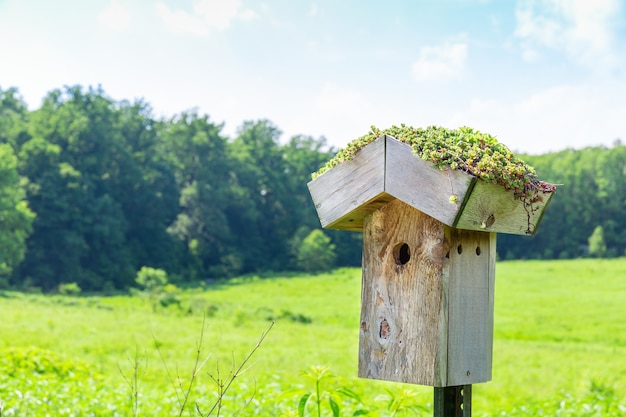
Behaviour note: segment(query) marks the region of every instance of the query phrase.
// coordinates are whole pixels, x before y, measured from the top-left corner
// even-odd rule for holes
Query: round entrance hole
[[[404,243],[399,243],[394,247],[393,252],[394,260],[397,265],[405,265],[409,261],[411,256],[410,251],[408,244]]]

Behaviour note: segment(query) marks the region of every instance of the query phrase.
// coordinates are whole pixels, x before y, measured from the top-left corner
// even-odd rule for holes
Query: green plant
[[[370,132],[351,142],[317,172],[312,175],[315,178],[340,163],[353,158],[359,150],[383,135],[389,135],[411,146],[414,154],[423,159],[432,163],[439,169],[455,169],[460,170],[488,183],[494,183],[514,192],[515,198],[522,201],[529,216],[535,209],[533,205],[543,198],[541,193],[556,191],[556,186],[539,180],[534,169],[515,156],[507,147],[491,135],[464,126],[456,130],[433,126],[424,129],[403,125],[381,130],[372,125]],[[449,201],[456,203],[456,196],[451,196]]]
[[[330,270],[334,265],[336,258],[335,249],[335,245],[331,243],[331,239],[320,229],[315,229],[304,239],[300,245],[297,256],[297,265],[308,272],[317,272]]]
[[[159,306],[166,307],[172,305],[176,305],[180,307],[180,301],[177,296],[178,290],[176,286],[169,283],[169,278],[165,270],[144,266],[138,271],[135,282],[142,287],[141,295],[150,301],[153,311],[156,311]]]
[[[139,417],[139,392],[140,370],[142,367],[145,372],[146,366],[146,355],[140,357],[137,350],[133,359],[128,358],[128,362],[132,364],[133,370],[132,374],[130,377],[126,375],[120,365],[119,369],[120,373],[130,388],[130,394],[129,396],[134,417]]]
[[[81,289],[78,285],[78,284],[74,282],[72,283],[63,283],[59,284],[59,286],[58,290],[60,294],[65,295],[76,296],[80,294],[81,293]]]
[[[307,324],[311,324],[314,320],[310,317],[301,313],[293,313],[292,311],[283,309],[280,313],[266,307],[262,308],[257,310],[255,314],[258,315],[263,315],[267,321],[279,321],[284,319],[289,320],[295,323]]]
[[[421,405],[416,391],[402,386],[396,391],[385,387],[387,394],[375,397],[373,401],[365,401],[362,395],[350,386],[339,383],[339,379],[330,373],[326,366],[312,366],[300,374],[314,384],[312,391],[296,390],[286,395],[290,395],[294,393],[299,395],[297,410],[297,417],[305,417],[308,412],[318,417],[322,416],[324,410],[330,411],[331,415],[335,417],[342,415],[360,416],[367,415],[403,416],[408,415],[416,415],[420,416],[422,411],[429,412],[428,408]],[[384,404],[381,411],[380,403]]]
[[[604,231],[602,226],[596,226],[592,233],[588,239],[589,250],[589,254],[592,256],[601,258],[607,254],[607,247],[604,236]]]
[[[165,307],[176,306],[180,308],[181,306],[181,301],[178,296],[180,290],[173,284],[166,284],[162,289],[159,295],[158,299],[160,306]]]
[[[0,416],[7,417],[30,415],[41,415],[70,416],[72,411],[80,406],[95,409],[98,398],[108,401],[107,395],[98,396],[103,388],[102,382],[104,377],[91,366],[72,357],[56,353],[50,350],[32,347],[24,348],[17,347],[0,350]]]
[[[165,270],[144,266],[138,271],[135,282],[142,287],[145,291],[153,291],[158,289],[162,289],[168,283],[169,279],[167,274]]]
[[[327,367],[321,366],[312,366],[306,371],[302,372],[302,376],[310,380],[314,383],[314,392],[307,392],[303,394],[298,403],[298,414],[300,417],[304,417],[308,402],[312,400],[318,417],[321,417],[322,404],[326,399],[334,417],[339,416],[340,408],[338,400],[329,392],[322,389],[322,382],[333,377],[329,372]]]
[[[429,409],[420,404],[419,405],[417,394],[413,391],[402,387],[395,393],[391,390],[387,389],[387,395],[379,397],[377,398],[386,404],[386,410],[389,416],[392,417],[411,414],[421,416],[422,411],[426,412],[430,411]]]
[[[193,408],[200,417],[207,417],[213,415],[220,416],[223,408],[227,393],[237,378],[238,378],[249,369],[247,365],[273,327],[274,323],[273,321],[268,328],[263,332],[257,342],[240,363],[237,365],[233,357],[230,371],[224,376],[217,360],[215,364],[215,372],[207,374],[216,386],[216,398],[212,405],[208,406],[208,411],[203,411],[201,405],[196,402]],[[179,374],[174,378],[162,354],[158,344],[155,339],[155,346],[162,360],[163,365],[166,370],[176,394],[179,405],[179,417],[183,415],[188,406],[194,386],[201,371],[212,356],[213,351],[203,357],[203,353],[204,331],[206,327],[204,319],[199,340],[196,346],[196,353],[194,359],[194,365],[189,380],[185,383]],[[248,405],[251,400],[250,399],[230,415],[237,415]],[[191,408],[188,412],[192,413]]]
[[[202,375],[202,371],[213,356],[215,350],[211,350],[208,354],[203,354],[206,324],[204,317],[199,338],[197,342],[191,371],[187,378],[179,374],[177,364],[175,374],[171,366],[166,359],[162,350],[162,343],[154,338],[154,346],[160,358],[170,386],[173,390],[174,400],[178,405],[175,413],[179,417],[186,413],[202,417],[219,416],[225,408],[226,402],[231,400],[227,395],[234,382],[244,374],[250,367],[249,362],[273,327],[273,323],[262,333],[257,342],[240,362],[236,363],[234,356],[229,370],[225,375],[218,360],[215,361],[215,372],[206,373],[215,386],[214,400],[203,398],[207,393],[204,389],[198,390],[198,380]],[[128,360],[132,367],[132,372],[128,375],[119,367],[120,372],[129,389],[129,395],[133,416],[147,415],[141,411],[142,407],[140,400],[143,396],[140,383],[146,373],[148,352],[141,356],[136,352],[133,358]],[[228,409],[230,415],[238,415],[250,404],[257,389],[246,399],[242,405],[236,405],[237,409],[233,411]],[[165,401],[164,396],[159,399]]]
[[[0,373],[5,376],[14,377],[25,374],[35,377],[47,378],[51,376],[58,378],[70,378],[83,377],[89,375],[90,371],[87,365],[78,361],[52,351],[33,347],[28,348],[11,348],[0,350]]]

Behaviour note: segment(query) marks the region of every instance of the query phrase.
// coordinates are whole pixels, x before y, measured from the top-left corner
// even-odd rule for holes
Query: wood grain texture
[[[453,386],[484,382],[491,380],[493,341],[493,319],[496,246],[496,234],[455,229],[445,227],[450,244],[450,259],[447,285],[448,307],[447,322],[448,338],[448,364],[447,385]]]
[[[317,211],[322,226],[326,228],[361,231],[363,226],[363,218],[370,212],[379,208],[394,198],[384,192],[385,138],[380,138],[359,151],[352,160],[346,161],[340,164],[308,183],[309,190]]]
[[[391,137],[387,137],[385,185],[385,191],[415,208],[448,225],[452,225],[457,217],[459,210],[468,190],[472,187],[476,179],[458,170],[447,169],[443,170],[436,168],[433,164],[418,157],[414,154],[411,147]],[[457,203],[450,202],[451,196],[455,196]]]
[[[441,326],[446,322],[443,316],[445,303],[441,277],[447,260],[443,224],[398,200],[394,200],[379,210],[367,216],[365,220],[363,262],[362,301],[359,359],[359,376],[369,378],[428,385],[440,385],[445,382],[445,358],[446,348],[445,333]],[[394,258],[394,247],[405,242],[410,249],[410,259],[405,265],[399,265]]]
[[[513,191],[507,190],[498,185],[481,181],[477,181],[462,211],[453,226],[460,229],[477,230],[514,234],[531,235],[535,233],[547,205],[552,197],[553,193],[540,193],[540,201],[526,207],[523,201],[515,199]]]
[[[369,378],[433,386],[450,386],[489,381],[491,376],[493,321],[493,286],[495,259],[495,234],[455,230],[399,200],[395,200],[366,217],[364,231],[360,342],[359,347],[359,376]],[[398,249],[405,243],[408,249],[403,252]]]

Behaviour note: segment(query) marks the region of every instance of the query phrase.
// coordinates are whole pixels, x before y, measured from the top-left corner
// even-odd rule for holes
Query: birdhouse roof
[[[414,148],[421,145],[404,137],[402,141],[386,132],[390,131],[399,135],[412,132],[434,134],[430,131],[403,127],[383,131],[374,130],[338,154],[308,185],[322,226],[327,228],[362,231],[364,217],[393,200],[398,199],[451,227],[462,229],[519,234],[534,234],[554,191],[554,187],[537,179],[532,168],[520,164],[505,147],[500,147],[489,134],[478,138],[478,149],[487,149],[488,160],[485,164],[480,158],[463,158],[458,148],[471,154],[476,148],[460,143],[457,136],[454,149],[450,149],[442,142],[421,142],[425,154],[417,155]],[[468,128],[465,139],[474,138],[481,134]],[[486,170],[489,165],[502,168],[500,173]],[[505,178],[497,177],[511,174]]]

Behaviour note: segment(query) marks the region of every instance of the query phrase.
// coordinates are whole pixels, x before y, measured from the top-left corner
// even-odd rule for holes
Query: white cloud
[[[325,83],[319,93],[313,100],[308,108],[294,107],[289,118],[275,118],[279,125],[284,131],[286,137],[296,134],[303,134],[326,137],[330,145],[337,147],[345,146],[348,142],[365,134],[371,125],[386,127],[392,125],[389,107],[380,105],[366,92],[332,83]]]
[[[415,77],[418,81],[435,81],[460,78],[464,68],[467,56],[467,44],[463,43],[450,43],[438,46],[429,46],[420,48],[418,60],[412,66],[412,70]]]
[[[112,0],[110,4],[98,15],[98,20],[101,24],[110,29],[116,31],[122,31],[126,29],[130,26],[130,14],[127,9],[120,4],[117,0]]]
[[[619,15],[621,6],[619,0],[541,0],[537,1],[525,0],[520,2],[516,11],[517,26],[515,32],[516,36],[522,40],[522,46],[524,57],[537,57],[541,48],[546,48],[562,50],[575,62],[579,64],[596,67],[603,65],[612,68],[618,64],[619,58],[614,50],[616,25],[615,18]]]
[[[516,101],[504,101],[496,99],[473,99],[466,110],[460,111],[448,123],[453,126],[468,125],[494,135],[513,150],[528,153],[541,153],[564,149],[569,147],[578,148],[598,144],[611,145],[616,137],[626,138],[626,119],[619,115],[626,114],[626,106],[620,98],[626,93],[626,86],[613,82],[601,86],[575,85],[565,85],[557,86],[533,93]]]
[[[316,107],[333,114],[345,112],[347,109],[361,106],[364,101],[364,96],[356,90],[339,86],[332,84],[326,84],[319,95],[316,100]]]
[[[191,12],[180,9],[172,9],[163,2],[157,2],[156,7],[157,13],[173,31],[181,33],[188,33],[199,36],[208,36],[212,30],[219,31],[223,31],[229,28],[233,20],[237,18],[244,20],[252,20],[258,16],[253,10],[247,9],[241,9],[241,4],[240,0],[198,0],[193,4]]]
[[[182,10],[170,10],[169,6],[159,2],[156,6],[157,13],[164,21],[169,28],[175,32],[182,33],[188,33],[199,36],[207,36],[209,32],[209,29],[200,18],[194,16]]]
[[[244,9],[243,11],[239,13],[238,18],[245,21],[250,21],[255,19],[259,17],[259,16],[254,10],[250,9]]]

